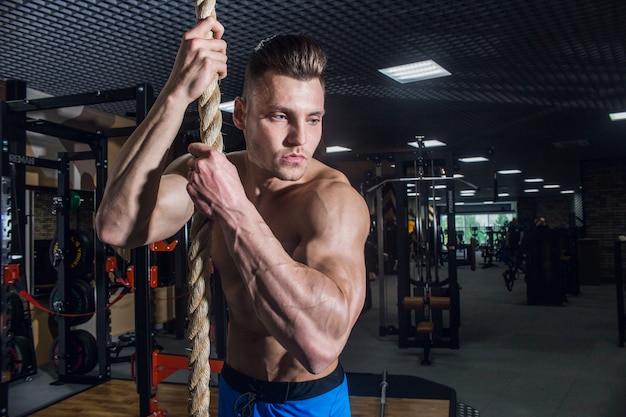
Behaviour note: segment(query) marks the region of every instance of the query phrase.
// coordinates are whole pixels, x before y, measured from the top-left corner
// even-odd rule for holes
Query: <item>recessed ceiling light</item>
[[[534,193],[539,192],[539,189],[525,189],[524,192],[527,193]]]
[[[379,69],[380,72],[398,82],[403,84],[417,81],[431,79],[450,75],[452,74],[432,60],[426,60],[424,61],[416,62],[388,68]]]
[[[458,159],[460,160],[458,161],[467,163],[484,162],[489,161],[489,159],[483,156],[477,156],[473,157],[462,157]]]
[[[429,148],[436,147],[446,146],[446,143],[442,142],[438,140],[425,140],[421,143],[423,143],[425,148]],[[408,142],[407,144],[412,147],[419,148],[419,145],[417,141],[412,141],[414,142]]]
[[[556,184],[546,184],[542,187],[546,189],[555,189],[560,188],[560,185]]]
[[[518,169],[505,169],[503,170],[496,171],[500,174],[505,175],[517,174],[520,174],[522,171]]]
[[[330,153],[345,152],[351,151],[353,149],[341,146],[328,146],[330,147],[326,147],[326,153]]]
[[[218,106],[220,110],[225,112],[232,113],[234,112],[234,101],[227,101],[229,102],[224,102],[219,104],[219,106]]]
[[[613,113],[609,114],[611,121],[615,121],[622,120],[626,119],[626,112],[616,112],[618,113]]]
[[[530,183],[535,183],[544,182],[544,179],[540,178],[528,178],[523,180],[525,181],[523,182]]]

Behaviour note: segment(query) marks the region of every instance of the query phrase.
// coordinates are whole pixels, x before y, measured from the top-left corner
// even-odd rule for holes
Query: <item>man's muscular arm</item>
[[[220,39],[224,29],[215,19],[209,18],[199,24],[184,35],[170,76],[146,118],[136,129],[124,145],[110,172],[106,189],[96,216],[96,227],[101,241],[120,247],[134,247],[169,237],[179,230],[193,212],[193,205],[186,192],[186,163],[177,160],[168,170],[165,166],[167,153],[180,128],[186,109],[216,77],[223,78],[226,74],[226,44]],[[214,39],[205,39],[207,34],[213,32]]]
[[[325,181],[324,186],[304,192],[293,205],[307,210],[302,210],[301,240],[291,258],[242,190],[236,171],[222,155],[211,152],[208,158],[194,162],[188,190],[198,209],[214,219],[220,226],[230,252],[247,287],[258,317],[272,336],[310,372],[321,373],[335,361],[344,347],[352,328],[362,309],[365,293],[364,245],[369,228],[369,214],[362,198],[346,181]]]

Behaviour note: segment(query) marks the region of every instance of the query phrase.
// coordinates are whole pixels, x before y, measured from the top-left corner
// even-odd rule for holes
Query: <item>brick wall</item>
[[[53,200],[57,195],[57,189],[37,188],[34,192],[34,210],[33,217],[34,227],[33,238],[36,240],[46,240],[55,238],[57,229],[57,216],[52,213],[53,207]],[[93,221],[93,200],[92,193],[88,192],[80,192],[81,197],[84,201],[81,204],[78,211],[71,211],[69,221],[70,229],[75,229],[93,232],[94,228]]]
[[[526,227],[532,227],[536,218],[540,217],[544,217],[549,227],[556,229],[565,229],[570,227],[570,217],[572,213],[572,196],[568,195],[555,195],[553,196],[527,197],[520,198],[517,202],[517,213],[519,221]]]
[[[614,265],[614,242],[619,234],[626,234],[626,158],[582,161],[581,165],[582,177],[582,193],[584,220],[586,237],[600,240],[600,279],[604,282],[613,282],[615,274]]]

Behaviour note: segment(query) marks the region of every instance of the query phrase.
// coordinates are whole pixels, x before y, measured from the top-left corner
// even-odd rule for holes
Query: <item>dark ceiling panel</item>
[[[279,32],[301,32],[316,37],[328,49],[327,96],[324,143],[349,146],[357,153],[412,151],[405,143],[420,134],[446,142],[452,154],[491,149],[492,161],[480,167],[461,166],[468,178],[486,190],[493,187],[493,170],[515,166],[532,176],[541,175],[566,187],[578,187],[579,163],[586,158],[626,157],[626,122],[608,122],[608,111],[626,111],[626,2],[620,1],[437,1],[217,1],[217,14],[226,29],[229,59],[229,76],[219,84],[225,101],[233,98],[241,91],[245,62],[250,50],[263,38]],[[158,93],[167,79],[181,37],[195,22],[193,1],[46,0],[4,0],[0,5],[0,77],[26,80],[29,87],[56,96],[127,87],[147,81]],[[377,69],[423,59],[433,59],[453,74],[449,77],[402,85],[385,78]],[[133,110],[132,102],[103,106],[108,111],[124,115]],[[236,144],[242,139],[230,125],[224,130]],[[583,147],[554,147],[553,142],[583,143]],[[506,187],[522,189],[519,177],[514,184]]]

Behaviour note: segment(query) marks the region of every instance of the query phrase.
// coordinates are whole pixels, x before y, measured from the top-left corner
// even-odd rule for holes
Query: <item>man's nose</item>
[[[306,138],[307,133],[306,130],[306,123],[298,121],[291,123],[289,133],[287,138],[287,142],[289,145],[296,146],[305,144],[307,139]]]

